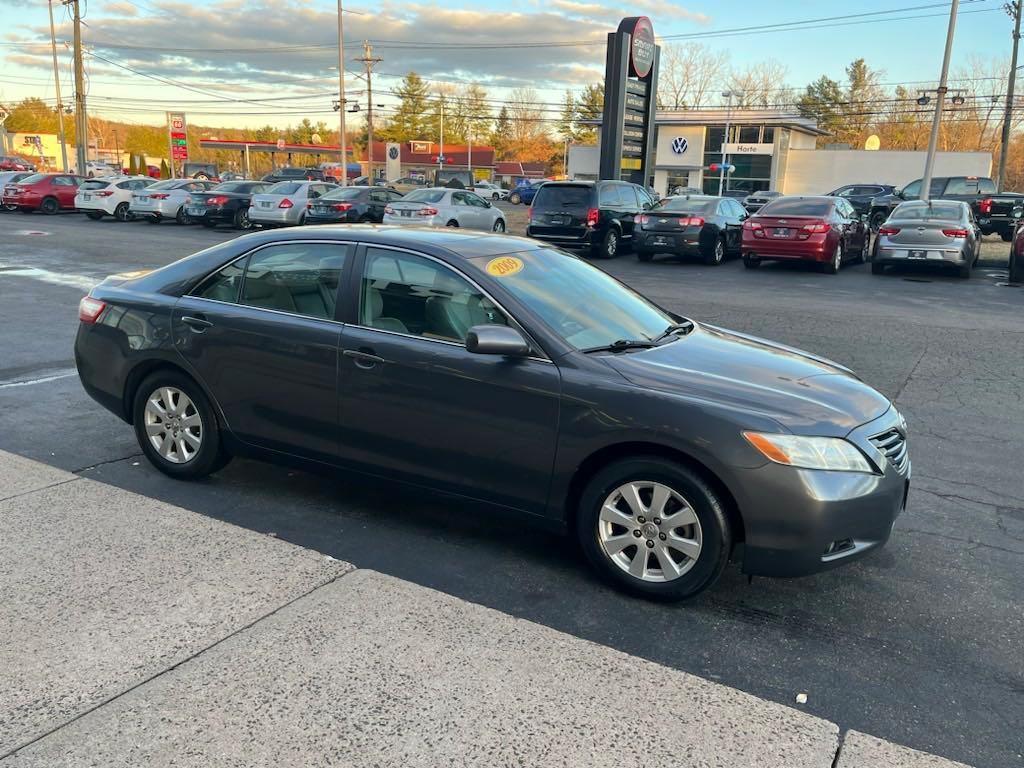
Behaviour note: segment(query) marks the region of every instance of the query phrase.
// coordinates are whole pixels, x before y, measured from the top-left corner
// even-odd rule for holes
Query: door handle
[[[368,370],[373,368],[378,364],[383,364],[385,359],[368,351],[348,349],[343,351],[343,355],[352,359],[355,365],[362,369]]]
[[[181,321],[189,326],[193,331],[199,333],[203,332],[204,330],[213,326],[213,323],[200,316],[182,316]]]

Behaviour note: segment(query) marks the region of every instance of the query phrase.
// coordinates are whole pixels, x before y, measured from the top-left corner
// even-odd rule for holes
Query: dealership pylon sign
[[[646,186],[653,171],[652,161],[654,152],[654,123],[660,47],[656,45],[652,24],[646,16],[623,18],[616,32],[608,35],[605,82],[605,100],[601,134],[600,179],[622,179]]]
[[[170,156],[170,165],[173,177],[175,163],[183,163],[188,159],[187,130],[185,114],[178,112],[168,112],[167,115]]]

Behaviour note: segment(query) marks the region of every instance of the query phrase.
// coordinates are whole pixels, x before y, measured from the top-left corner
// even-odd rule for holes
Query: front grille
[[[870,438],[871,442],[885,455],[891,465],[902,475],[906,472],[909,462],[909,455],[906,437],[898,429],[894,428]]]

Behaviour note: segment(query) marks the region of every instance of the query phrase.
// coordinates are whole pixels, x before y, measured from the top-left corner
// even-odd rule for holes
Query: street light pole
[[[64,129],[63,112],[63,106],[61,96],[59,70],[56,50],[54,25],[52,4],[53,0],[48,0],[48,5],[54,77],[56,92],[58,124],[59,143],[61,148],[62,164],[62,169],[66,174],[68,171],[68,166],[66,142]]]
[[[939,85],[937,91],[936,106],[932,124],[928,150],[921,185],[920,199],[927,202],[930,198],[930,185],[932,177],[936,150],[941,121],[941,115],[945,100],[949,65],[958,9],[959,0],[952,0],[944,54]]]
[[[732,99],[734,94],[731,90],[721,94],[727,98],[727,113],[725,127],[721,149],[721,160],[719,186],[719,196],[723,196],[725,183],[726,145],[728,142],[730,128]]]
[[[1021,32],[1022,0],[1015,0],[1012,5],[1008,4],[1005,9],[1014,17],[1014,25],[1012,55],[1010,69],[1008,77],[1008,86],[1001,140],[1001,148],[997,180],[997,192],[1002,192],[1004,188],[1007,159],[1009,152],[1012,109],[1014,99],[1015,81],[1018,57],[1018,48]]]
[[[339,139],[342,168],[341,178],[340,182],[342,186],[348,186],[348,164],[346,150],[346,110],[345,87],[345,65],[343,49],[343,13],[342,0],[337,0],[338,53],[339,103]]]
[[[75,85],[76,127],[76,170],[79,175],[85,176],[87,172],[88,129],[81,38],[81,21],[79,0],[65,0],[71,5],[73,13],[73,37]]]

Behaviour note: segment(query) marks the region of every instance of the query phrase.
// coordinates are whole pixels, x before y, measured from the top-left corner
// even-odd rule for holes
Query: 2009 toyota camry
[[[134,427],[143,452],[158,469],[177,478],[196,478],[215,471],[236,455],[304,460],[376,476],[373,482],[403,481],[500,505],[575,534],[588,558],[606,578],[638,594],[668,599],[688,597],[714,584],[731,556],[750,574],[799,576],[846,563],[883,544],[906,501],[910,472],[905,422],[888,400],[837,363],[791,348],[685,319],[661,308],[581,259],[536,241],[492,234],[359,226],[264,232],[243,236],[141,276],[109,278],[82,300],[75,354],[82,383],[94,398]]]

